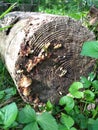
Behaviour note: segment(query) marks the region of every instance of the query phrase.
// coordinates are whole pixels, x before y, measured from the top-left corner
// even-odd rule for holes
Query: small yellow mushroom
[[[23,72],[23,70],[17,70],[17,74],[19,74]]]
[[[24,88],[23,91],[23,95],[25,96],[29,96],[30,94],[30,90],[28,88]]]
[[[62,45],[63,44],[59,43],[55,45],[54,44],[54,49],[58,49],[62,47]]]
[[[29,60],[27,64],[26,63],[27,72],[30,72],[31,71],[33,67],[33,63],[32,60]]]
[[[32,80],[24,75],[23,75],[19,83],[20,87],[27,87],[31,85],[32,81]]]

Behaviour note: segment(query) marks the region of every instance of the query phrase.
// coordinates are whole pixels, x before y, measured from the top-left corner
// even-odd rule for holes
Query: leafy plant
[[[59,103],[61,106],[65,106],[64,109],[64,111],[65,109],[67,113],[68,112],[72,110],[74,106],[74,101],[72,97],[68,96],[64,96],[60,99]]]
[[[52,115],[46,112],[45,112],[41,114],[36,114],[34,110],[35,109],[30,108],[32,107],[28,105],[26,105],[26,107],[22,109],[19,113],[18,119],[19,123],[25,124],[25,126],[23,130],[40,130],[38,129],[47,130],[52,130],[50,129],[58,130],[58,126],[55,119],[54,119]]]
[[[46,104],[46,109],[47,111],[51,111],[52,110],[54,106],[53,105],[49,100]]]
[[[86,56],[88,56],[94,58],[98,58],[98,41],[89,41],[84,43],[82,48],[81,55]]]
[[[6,129],[11,127],[11,126],[15,121],[18,113],[18,109],[15,103],[11,103],[13,104],[7,105],[4,107],[0,109],[0,128]]]
[[[88,122],[88,130],[97,130],[98,128],[98,118],[95,120],[90,118]]]
[[[83,98],[84,97],[84,93],[78,90],[83,88],[83,84],[79,82],[75,82],[70,86],[69,91],[73,97],[74,96],[76,98]]]
[[[90,119],[94,119],[95,117],[95,120],[98,115],[98,111],[97,104],[96,100],[95,100],[98,95],[98,90],[97,92],[96,86],[95,88],[97,81],[96,82],[95,72],[94,74],[93,72],[89,74],[88,78],[84,77],[84,76],[80,78],[82,79],[81,82],[75,82],[70,86],[69,90],[69,94],[65,96],[64,96],[60,99],[59,103],[63,108],[62,112],[64,114],[62,119],[62,113],[61,112],[61,123],[59,125],[59,129],[61,130],[82,129],[86,129],[90,130],[91,127],[89,126],[92,125],[92,129],[91,130],[96,130],[97,127],[93,124],[97,121],[95,121],[91,124],[90,123]],[[71,120],[73,121],[72,125],[71,125],[67,123],[68,119],[71,124]],[[72,126],[75,125],[76,127]],[[95,86],[93,86],[94,83]],[[64,121],[62,123],[62,120]],[[65,120],[65,123],[63,123],[64,122]],[[86,88],[85,86],[86,84]],[[64,125],[65,124],[65,127]],[[67,126],[68,125],[70,126]]]
[[[67,115],[62,113],[61,116],[60,121],[62,125],[59,125],[59,129],[62,130],[75,130],[77,129],[73,127],[74,123],[74,120],[72,119],[73,118]],[[62,129],[62,127],[63,127],[63,128]]]
[[[12,87],[13,88],[8,88],[4,90],[0,91],[0,99],[6,100],[10,98],[16,94],[16,89]]]
[[[98,128],[98,78],[97,67],[98,65],[96,65],[95,71],[88,74],[88,77],[82,76],[80,77],[80,81],[72,83],[72,84],[69,88],[69,94],[64,96],[60,98],[59,102],[57,105],[53,104],[49,101],[45,104],[47,105],[41,109],[39,107],[39,113],[34,110],[30,105],[25,105],[27,106],[23,107],[19,104],[17,107],[16,103],[12,103],[8,105],[6,105],[2,108],[0,110],[0,129],[8,130],[12,129],[35,130],[97,130]],[[40,3],[39,11],[42,12],[51,13],[55,14],[66,15],[73,17],[77,19],[81,19],[86,16],[89,7],[95,3],[97,3],[98,1],[90,0],[53,0],[41,0]],[[91,41],[89,42],[85,42],[82,49],[81,55],[86,56],[87,56],[98,59],[98,41]],[[10,98],[14,95],[16,94],[16,89],[12,88],[11,85],[4,83],[3,87],[8,87],[8,89],[1,89],[2,87],[1,83],[0,85],[0,101],[3,100],[7,101],[6,100]],[[5,81],[4,77],[5,73],[5,69],[0,61],[0,79],[1,81]],[[11,7],[5,12],[0,16],[0,18],[2,18],[16,5],[14,5]],[[0,30],[3,30],[9,27],[3,27],[5,28],[0,28]],[[16,0],[9,0],[9,2],[12,2],[17,1]],[[22,0],[17,0],[19,2],[17,3],[22,3]],[[19,106],[19,111],[18,109]]]

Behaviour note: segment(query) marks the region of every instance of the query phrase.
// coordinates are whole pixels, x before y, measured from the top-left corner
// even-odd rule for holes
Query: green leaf
[[[24,124],[34,122],[36,121],[36,114],[34,110],[35,109],[31,109],[33,108],[29,105],[26,105],[19,113],[18,120],[19,122]]]
[[[81,55],[86,56],[88,56],[94,58],[98,58],[98,41],[87,41],[89,42],[85,42],[82,48]]]
[[[96,76],[97,75],[93,72],[91,72],[88,77],[88,80],[92,82]]]
[[[76,114],[79,114],[80,112],[80,108],[78,107],[81,107],[77,104],[75,104],[74,110]]]
[[[4,90],[5,94],[6,94],[4,98],[6,100],[10,98],[14,95],[16,94],[16,89],[12,87],[13,88],[8,88]]]
[[[43,113],[42,114],[37,116],[37,121],[40,126],[43,130],[58,130],[58,126],[55,119],[50,113],[45,112]]]
[[[88,101],[92,101],[94,99],[95,95],[92,91],[89,90],[85,90],[84,95],[85,99]]]
[[[89,119],[88,124],[88,130],[98,130],[98,117],[96,120],[92,119]]]
[[[13,95],[14,95],[16,94],[16,90],[13,86],[12,88],[8,88],[4,90],[6,94]]]
[[[87,119],[83,114],[79,114],[77,115],[78,119],[79,123],[78,123],[80,127],[80,129],[86,129],[87,127]]]
[[[94,80],[92,83],[92,85],[97,91],[98,89],[98,80]]]
[[[89,88],[91,85],[91,81],[89,81],[86,77],[82,76],[83,77],[80,77],[81,82],[83,83],[83,87],[85,88]]]
[[[12,98],[10,97],[16,94],[16,89],[12,87],[13,88],[8,88],[4,90],[0,91],[0,99],[4,98],[4,100],[8,100],[6,99]]]
[[[65,114],[62,114],[61,116],[61,120],[60,120],[63,125],[65,125],[69,130],[74,124],[74,120],[72,119],[73,118]]]
[[[36,122],[28,124],[22,129],[25,130],[39,130],[39,128]]]
[[[0,91],[0,99],[2,99],[5,95],[4,91],[2,91],[4,90]]]
[[[69,130],[77,130],[77,129],[73,127]]]
[[[69,91],[73,97],[74,96],[76,98],[83,98],[84,97],[84,93],[78,90],[82,88],[83,88],[83,84],[80,82],[75,82],[70,86]]]
[[[65,125],[59,124],[58,126],[58,130],[68,130],[68,129]]]
[[[19,124],[15,121],[10,127],[10,128],[14,128],[18,126]]]
[[[66,105],[64,109],[68,112],[73,109],[74,105],[74,101],[72,97],[66,96],[64,96],[60,99],[59,104],[62,105]]]
[[[7,128],[11,126],[14,122],[17,116],[18,112],[18,111],[17,107],[15,103],[11,103],[11,104],[4,107],[0,110],[3,114],[4,112],[4,119],[3,120],[4,128]]]
[[[3,124],[4,118],[4,113],[0,111],[0,124]]]
[[[53,108],[53,106],[51,102],[49,100],[46,104],[46,109],[47,111],[51,111]]]

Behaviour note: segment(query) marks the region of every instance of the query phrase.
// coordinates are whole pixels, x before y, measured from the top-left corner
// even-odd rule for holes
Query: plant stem
[[[8,13],[16,6],[17,2],[13,4],[5,11],[5,12],[0,15],[0,19],[1,19]]]
[[[95,111],[92,118],[94,119],[98,113],[98,106],[95,110]]]

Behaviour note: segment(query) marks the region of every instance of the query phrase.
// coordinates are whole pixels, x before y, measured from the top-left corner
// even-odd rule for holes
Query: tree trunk
[[[4,31],[0,32],[0,52],[2,57],[11,76],[14,81],[21,96],[25,102],[33,103],[37,105],[45,102],[49,100],[55,104],[62,95],[67,94],[69,85],[73,82],[79,80],[80,75],[85,75],[91,70],[94,63],[92,59],[80,56],[80,53],[83,42],[85,41],[94,39],[93,33],[89,31],[86,27],[82,26],[80,22],[72,19],[68,17],[62,16],[53,15],[37,13],[12,12],[12,13],[7,14],[5,18],[0,21],[2,27],[9,25],[12,26]]]

